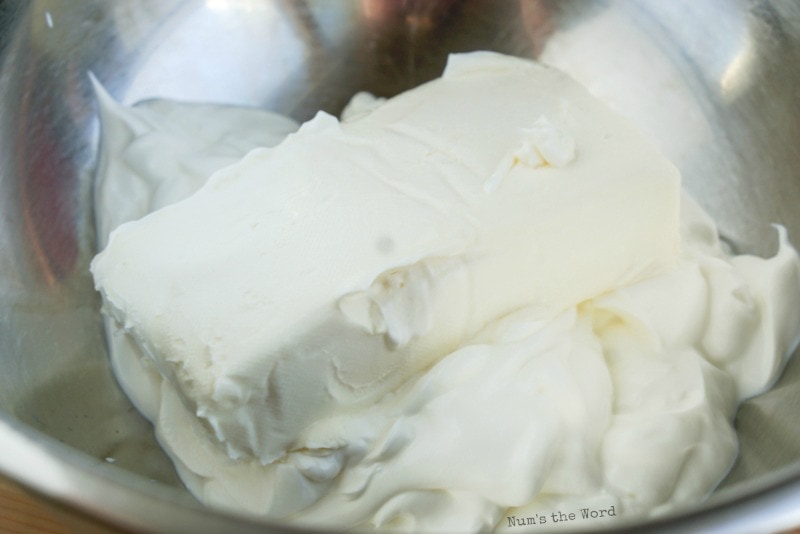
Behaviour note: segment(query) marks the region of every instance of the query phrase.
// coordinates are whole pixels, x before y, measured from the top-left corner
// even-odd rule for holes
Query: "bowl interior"
[[[800,178],[800,112],[796,91],[800,78],[800,5],[786,2],[656,1],[625,2],[448,0],[399,2],[376,0],[329,2],[324,0],[82,1],[33,0],[0,4],[0,250],[0,422],[13,430],[0,436],[11,441],[19,435],[46,445],[56,462],[75,463],[80,455],[98,460],[79,469],[99,470],[112,484],[182,488],[169,461],[155,442],[150,428],[122,395],[109,369],[99,307],[87,266],[95,251],[91,187],[98,134],[97,112],[88,77],[90,71],[124,104],[155,97],[259,106],[305,121],[320,109],[337,114],[351,95],[362,89],[388,97],[439,75],[448,53],[484,49],[535,58],[565,70],[649,134],[682,171],[685,186],[717,220],[724,238],[737,251],[769,256],[777,246],[771,223],[781,223],[800,244]],[[790,480],[800,476],[800,362],[794,361],[773,390],[744,404],[737,419],[742,454],[715,497],[752,492],[780,468]],[[17,458],[0,456],[0,469],[46,492],[57,494],[49,477],[26,478]]]

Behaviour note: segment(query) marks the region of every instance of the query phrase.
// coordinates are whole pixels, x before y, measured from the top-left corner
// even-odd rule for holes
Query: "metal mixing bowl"
[[[447,52],[486,49],[541,59],[569,72],[652,136],[682,171],[686,186],[716,218],[727,241],[738,250],[768,255],[776,248],[771,222],[784,224],[800,244],[800,7],[796,2],[697,0],[605,2],[522,0],[304,0],[210,0],[200,1],[8,0],[0,2],[0,327],[0,471],[63,506],[127,528],[166,531],[264,531],[266,524],[203,508],[181,486],[147,425],[122,395],[109,370],[97,298],[86,266],[95,252],[91,190],[98,132],[97,111],[86,73],[93,72],[115,97],[128,104],[153,96],[262,106],[304,121],[320,108],[337,114],[349,97],[360,89],[388,97],[440,74]],[[658,527],[680,531],[715,528],[752,533],[800,525],[800,361],[793,362],[773,391],[744,404],[736,421],[741,438],[741,459],[709,501],[660,521]]]

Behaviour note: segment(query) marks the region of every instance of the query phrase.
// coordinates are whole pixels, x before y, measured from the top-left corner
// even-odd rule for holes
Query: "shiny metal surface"
[[[266,524],[202,508],[184,491],[146,424],[119,391],[108,368],[98,302],[87,267],[95,250],[90,189],[99,126],[87,75],[91,71],[125,104],[154,96],[261,106],[304,121],[320,108],[335,114],[358,89],[390,96],[438,75],[448,52],[485,49],[538,58],[566,70],[651,135],[682,170],[686,186],[716,218],[726,239],[738,250],[768,255],[776,246],[770,222],[785,224],[797,244],[800,240],[800,4],[793,2],[694,0],[610,2],[515,0],[228,0],[184,1],[23,0],[0,2],[0,449],[0,470],[63,505],[133,530],[263,532]],[[658,523],[663,529],[753,532],[800,526],[800,362],[793,361],[773,391],[744,404],[737,421],[741,439],[741,458],[711,500]]]

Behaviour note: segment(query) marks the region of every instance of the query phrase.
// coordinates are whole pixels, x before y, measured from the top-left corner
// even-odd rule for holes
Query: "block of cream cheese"
[[[530,62],[486,53],[452,56],[443,78],[388,101],[359,93],[344,110],[341,123],[323,113],[274,149],[249,149],[273,144],[294,125],[264,112],[205,105],[208,121],[196,121],[195,106],[164,101],[124,109],[100,92],[104,147],[97,189],[99,236],[123,222],[157,211],[118,230],[92,266],[104,298],[116,375],[141,411],[154,422],[157,436],[189,489],[204,503],[307,525],[420,532],[516,531],[520,525],[570,528],[667,511],[704,498],[724,474],[737,454],[733,418],[738,403],[774,382],[800,333],[800,261],[782,228],[776,257],[731,256],[721,244],[714,223],[685,193],[679,197],[676,171],[637,133],[563,75]],[[580,523],[543,523],[555,510],[575,513]]]
[[[273,146],[297,129],[298,124],[289,118],[264,110],[236,106],[178,102],[156,99],[140,102],[134,108],[118,104],[91,75],[98,102],[103,133],[94,191],[97,239],[100,249],[106,246],[111,231],[124,223],[138,219],[151,212],[190,196],[204,184],[212,173],[237,161],[253,148]],[[107,321],[106,329],[112,363],[118,380],[130,399],[143,414],[153,421],[157,417],[160,376],[148,359],[142,358],[139,347]]]
[[[256,149],[237,163],[218,171],[198,193],[114,231],[105,250],[93,261],[92,270],[107,312],[121,325],[233,459],[254,457],[265,464],[281,460],[289,451],[305,448],[302,433],[319,418],[369,405],[442,357],[496,318],[527,305],[544,318],[597,295],[654,274],[674,264],[678,248],[679,175],[674,167],[634,128],[561,73],[531,62],[487,53],[452,56],[442,78],[394,98],[354,121],[342,122],[322,112],[275,148]]]

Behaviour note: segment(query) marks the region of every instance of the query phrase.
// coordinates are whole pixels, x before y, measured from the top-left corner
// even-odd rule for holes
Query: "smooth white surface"
[[[297,129],[297,123],[286,117],[258,109],[230,106],[182,103],[156,99],[142,102],[135,107],[125,107],[115,102],[95,78],[91,77],[99,105],[103,133],[94,194],[95,200],[98,247],[106,247],[111,231],[124,223],[136,220],[154,211],[188,197],[202,187],[213,172],[237,161],[253,148],[273,146]],[[159,402],[158,387],[160,377],[147,361],[138,357],[138,349],[128,337],[119,334],[106,317],[106,329],[112,361],[118,381],[137,408],[152,421],[157,415]]]
[[[273,150],[257,150],[218,173],[196,194],[118,231],[92,266],[108,311],[133,341],[127,363],[144,361],[151,371],[126,388],[149,392],[148,413],[189,488],[206,502],[313,523],[427,529],[480,530],[559,509],[613,508],[618,515],[657,511],[704,496],[727,470],[737,448],[730,420],[739,400],[771,383],[800,325],[796,312],[780,307],[798,292],[797,257],[785,243],[775,260],[725,257],[712,222],[689,200],[682,201],[683,250],[678,252],[678,179],[676,171],[645,139],[563,75],[527,62],[490,54],[453,56],[443,79],[381,104],[369,100],[341,123],[322,113]]]

